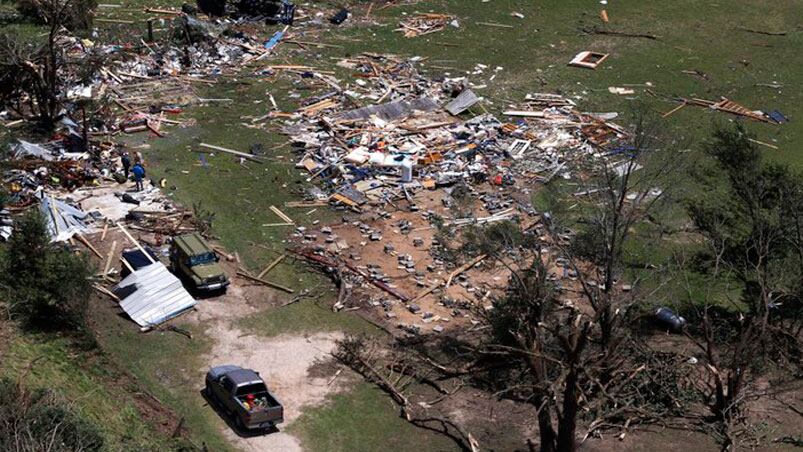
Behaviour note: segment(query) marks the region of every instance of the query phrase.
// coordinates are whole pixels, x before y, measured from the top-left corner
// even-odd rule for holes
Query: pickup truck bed
[[[229,365],[216,367],[208,372],[206,378],[206,392],[208,397],[222,408],[228,416],[232,416],[238,426],[245,429],[260,429],[272,427],[283,422],[283,406],[274,395],[269,392],[259,374],[251,370]],[[253,404],[247,403],[249,396],[253,396]]]

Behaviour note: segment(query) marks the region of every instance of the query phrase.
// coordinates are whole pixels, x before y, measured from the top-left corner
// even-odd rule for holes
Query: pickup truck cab
[[[170,259],[173,272],[191,282],[195,289],[203,291],[213,291],[226,288],[230,283],[222,267],[218,262],[219,258],[209,244],[197,233],[173,237],[170,249]]]
[[[206,373],[205,392],[210,401],[217,404],[225,414],[233,418],[237,427],[243,430],[252,430],[272,428],[283,421],[283,406],[268,390],[264,382],[257,372],[234,365],[225,365],[212,368]]]

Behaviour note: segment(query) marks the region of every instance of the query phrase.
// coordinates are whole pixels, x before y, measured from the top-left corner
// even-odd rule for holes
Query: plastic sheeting
[[[170,319],[195,306],[197,302],[186,290],[179,279],[174,275],[160,262],[156,262],[136,270],[121,281],[114,289],[114,293],[124,298],[119,302],[123,310],[139,325],[143,327],[150,327],[158,325]]]

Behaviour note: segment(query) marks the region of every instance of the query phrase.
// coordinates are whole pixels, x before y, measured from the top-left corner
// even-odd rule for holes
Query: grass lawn
[[[444,436],[432,434],[417,428],[399,418],[398,409],[393,401],[373,385],[361,382],[350,392],[329,397],[325,406],[308,412],[301,417],[290,427],[290,431],[300,438],[304,447],[313,451],[377,451],[382,450],[405,451],[450,451],[459,450],[454,442]]]
[[[21,378],[28,389],[49,388],[68,400],[76,410],[100,428],[104,436],[106,450],[172,450],[176,446],[163,435],[157,432],[140,414],[130,392],[137,389],[115,385],[115,366],[106,357],[93,353],[76,352],[67,339],[44,335],[19,335],[7,344],[5,358],[0,364],[0,374],[13,379]]]

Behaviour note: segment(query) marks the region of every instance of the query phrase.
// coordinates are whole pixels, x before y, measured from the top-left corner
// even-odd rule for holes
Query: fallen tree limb
[[[737,27],[738,30],[750,33],[757,34],[772,36],[784,36],[789,33],[786,31],[776,31],[778,32],[771,31],[767,31],[752,29],[744,27]]]
[[[347,262],[341,263],[352,272],[358,274],[373,285],[394,296],[402,301],[407,302],[411,299],[405,294],[391,287],[387,284],[374,278],[358,269],[353,265]],[[302,257],[310,261],[332,269],[337,269],[341,264],[337,261],[327,257],[318,255],[307,249],[290,249],[289,252]]]
[[[660,36],[655,35],[647,33],[635,33],[612,30],[603,29],[597,28],[583,28],[582,31],[588,34],[593,34],[615,36],[626,37],[639,38],[643,38],[652,40],[656,40],[660,39]]]

